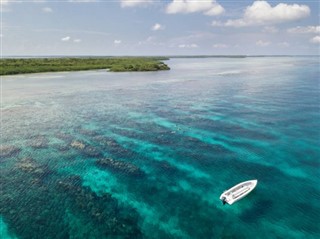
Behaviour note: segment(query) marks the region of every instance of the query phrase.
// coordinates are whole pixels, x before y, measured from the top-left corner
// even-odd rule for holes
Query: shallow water
[[[168,63],[172,70],[163,72],[133,73],[112,73],[100,71],[36,74],[3,77],[3,87],[1,155],[0,231],[4,238],[320,238],[319,180],[320,132],[319,57],[264,57],[237,59],[228,58],[196,59],[171,59]],[[219,197],[224,190],[239,182],[255,178],[259,180],[257,188],[242,200],[230,206],[221,204]]]

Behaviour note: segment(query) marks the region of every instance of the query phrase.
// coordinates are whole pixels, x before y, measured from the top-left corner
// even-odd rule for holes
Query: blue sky
[[[311,0],[302,1],[274,0],[264,1],[198,0],[106,0],[102,1],[94,0],[62,0],[58,1],[46,0],[31,0],[27,1],[1,0],[1,32],[2,56],[17,55],[187,55],[244,54],[249,55],[272,54],[319,54],[320,41],[319,10],[319,1]]]

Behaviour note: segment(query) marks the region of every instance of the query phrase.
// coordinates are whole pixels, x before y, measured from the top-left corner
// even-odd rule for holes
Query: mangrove
[[[104,69],[113,72],[128,72],[151,71],[169,70],[170,69],[163,61],[169,59],[162,57],[74,57],[70,58],[66,57],[61,57],[59,58],[8,58],[0,59],[0,75],[9,75],[30,73],[53,72],[72,71],[95,70]]]

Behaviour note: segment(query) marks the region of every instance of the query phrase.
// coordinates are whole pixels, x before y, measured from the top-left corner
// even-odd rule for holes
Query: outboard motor
[[[223,197],[222,200],[223,205],[225,205],[226,204],[226,200],[225,199],[227,198]]]

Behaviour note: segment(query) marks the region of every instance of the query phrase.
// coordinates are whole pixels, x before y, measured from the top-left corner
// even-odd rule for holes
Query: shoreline
[[[38,73],[63,72],[98,70],[104,70],[110,72],[142,72],[155,71],[170,70],[170,67],[163,62],[165,60],[169,60],[169,58],[159,57],[148,57],[108,58],[94,58],[92,57],[88,58],[30,58],[0,59],[1,64],[0,76]]]

